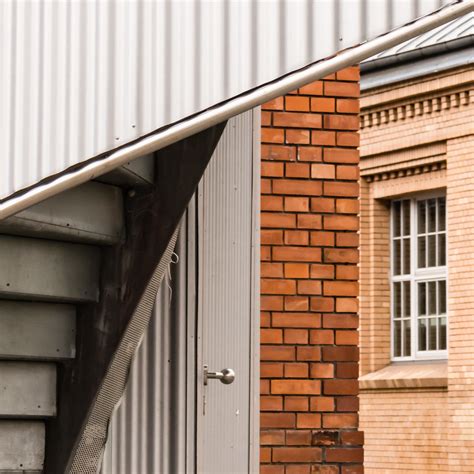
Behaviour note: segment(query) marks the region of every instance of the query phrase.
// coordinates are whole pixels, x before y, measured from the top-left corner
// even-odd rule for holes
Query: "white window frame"
[[[421,360],[442,360],[448,358],[448,350],[418,351],[418,282],[445,280],[448,289],[448,278],[447,265],[417,269],[418,255],[418,247],[417,243],[418,237],[418,221],[417,202],[433,198],[447,197],[445,190],[431,192],[405,196],[392,200],[390,207],[390,334],[391,360],[395,362]],[[411,329],[410,356],[395,356],[394,347],[395,338],[394,321],[394,282],[410,281],[410,325]],[[410,274],[394,275],[394,226],[393,217],[394,202],[410,200]],[[449,340],[449,309],[448,304],[449,298],[447,294],[446,301],[446,347]],[[446,225],[445,229],[446,247],[446,264],[448,252],[448,232],[447,205],[446,207]]]

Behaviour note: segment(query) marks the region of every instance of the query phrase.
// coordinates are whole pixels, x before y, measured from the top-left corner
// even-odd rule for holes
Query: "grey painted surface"
[[[255,230],[253,224],[255,195],[253,186],[254,168],[253,115],[251,110],[230,120],[205,173],[199,191],[199,215],[198,222],[199,244],[199,302],[198,319],[201,325],[201,349],[198,358],[197,447],[197,473],[240,473],[249,472],[252,462],[250,454],[251,424],[251,388],[255,389],[251,372],[253,320],[257,315],[253,313],[253,298],[258,297],[253,286],[254,259],[252,249]],[[207,364],[210,371],[219,371],[224,368],[232,368],[236,373],[236,380],[230,385],[225,385],[216,380],[210,380],[207,386],[202,386],[202,364]]]
[[[68,305],[24,302],[0,300],[0,358],[43,359],[66,359],[75,357],[76,317],[76,310],[74,306]]]
[[[0,233],[14,234],[69,241],[99,244],[113,244],[120,240],[124,232],[123,208],[122,189],[112,186],[94,182],[90,182],[64,192],[32,207],[12,217],[0,222]]]
[[[123,188],[144,187],[148,186],[154,182],[154,155],[146,155],[124,165],[107,174],[98,177],[97,180],[104,183],[114,184]]]
[[[175,252],[179,261],[170,265],[170,274],[165,278],[157,296],[149,328],[133,362],[126,392],[120,405],[112,418],[102,468],[102,474],[119,474],[178,473],[193,472],[193,459],[186,456],[186,440],[193,437],[193,420],[194,416],[193,403],[189,409],[186,404],[194,388],[193,377],[186,377],[188,370],[193,371],[193,341],[192,327],[188,330],[188,317],[194,318],[192,301],[188,302],[187,282],[194,281],[194,267],[187,257],[188,252],[194,245],[194,238],[187,239],[187,226],[183,225]]]
[[[0,268],[0,295],[7,298],[73,301],[96,301],[99,296],[100,249],[91,246],[72,243],[66,243],[37,239],[0,235],[0,260],[2,264]]]
[[[161,287],[148,333],[134,360],[125,397],[112,419],[102,470],[103,474],[196,473],[195,458],[201,459],[210,453],[219,461],[210,471],[219,472],[223,458],[228,454],[230,461],[248,472],[250,463],[254,472],[259,456],[254,456],[258,443],[258,407],[254,403],[258,396],[258,386],[251,378],[250,369],[258,359],[258,354],[250,354],[250,333],[258,329],[257,304],[251,297],[259,294],[251,271],[257,271],[253,264],[259,256],[254,253],[258,224],[252,203],[258,193],[254,177],[259,175],[259,160],[252,160],[255,142],[259,145],[258,137],[254,137],[252,111],[230,121],[207,171],[201,189],[206,189],[205,196],[195,196],[188,209],[176,250],[180,262],[171,266],[172,279],[165,282]],[[210,424],[199,418],[200,443],[196,446],[195,430],[196,414],[195,390],[202,387],[202,358],[204,341],[214,346],[210,350],[225,351],[213,365],[230,364],[239,372],[234,386],[223,386],[216,380],[210,389],[222,394],[221,405],[208,406],[210,410],[228,410],[224,416],[230,418],[227,432],[217,437],[215,427],[223,425],[219,421],[214,425],[216,413],[207,415],[215,417]],[[197,256],[196,207],[200,208],[200,229],[206,233],[208,241],[200,244],[207,257],[201,253],[201,296],[206,295],[205,307],[201,307],[197,316],[196,270]],[[255,418],[251,419],[249,406],[253,406]],[[196,408],[202,409],[202,397]],[[230,447],[229,440],[238,446]],[[256,395],[251,401],[252,390]]]
[[[300,67],[382,33],[432,11],[450,0],[338,0],[284,0],[216,2],[211,0],[157,1],[21,2],[6,0],[0,3],[0,43],[4,47],[0,82],[0,199],[42,179],[193,114]]]
[[[54,416],[56,412],[56,365],[52,363],[40,363],[8,361],[0,361],[0,416],[17,417],[43,417]]]
[[[43,422],[29,421],[16,421],[0,420],[0,472],[7,472],[11,471],[24,473],[24,471],[37,471],[42,469],[44,459],[45,426]]]

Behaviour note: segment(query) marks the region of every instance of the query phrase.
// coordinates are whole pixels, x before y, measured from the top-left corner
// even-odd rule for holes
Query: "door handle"
[[[222,383],[228,385],[233,383],[235,379],[235,373],[232,369],[228,368],[224,368],[219,372],[210,372],[208,369],[208,365],[203,365],[203,377],[204,385],[207,385],[209,379],[218,379]]]

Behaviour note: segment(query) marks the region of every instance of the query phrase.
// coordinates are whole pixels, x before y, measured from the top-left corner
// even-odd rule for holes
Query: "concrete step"
[[[122,189],[112,186],[95,182],[90,182],[64,192],[0,222],[0,233],[37,237],[60,240],[105,245],[115,244],[122,239],[125,233],[123,209]]]
[[[41,472],[44,462],[45,432],[44,422],[38,421],[6,420],[0,420],[0,473],[6,473],[19,472],[23,473],[28,472]]]
[[[43,360],[68,359],[75,357],[76,320],[76,309],[73,305],[38,303],[0,300],[0,358],[31,359]]]
[[[125,189],[149,187],[154,183],[154,158],[153,153],[136,159],[123,166],[116,169],[111,172],[96,178],[96,181],[115,185]]]
[[[0,417],[18,418],[35,417],[50,417],[56,415],[56,364],[50,363],[5,361],[0,361]]]
[[[97,301],[99,297],[99,278],[101,254],[99,247],[79,244],[13,236],[0,235],[0,297],[11,299],[80,302]]]

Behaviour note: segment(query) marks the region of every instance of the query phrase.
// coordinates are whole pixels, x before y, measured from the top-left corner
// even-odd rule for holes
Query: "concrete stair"
[[[76,315],[78,305],[99,301],[101,292],[100,280],[102,247],[120,244],[126,237],[123,200],[123,191],[153,184],[153,156],[145,156],[107,175],[51,198],[0,223],[0,473],[42,473],[44,460],[46,421],[57,414],[56,385],[57,364],[74,358],[76,353]]]

